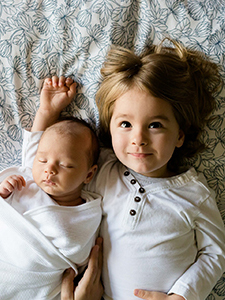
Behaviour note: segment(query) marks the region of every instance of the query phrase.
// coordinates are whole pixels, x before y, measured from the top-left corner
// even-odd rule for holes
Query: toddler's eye
[[[159,122],[152,122],[149,126],[149,128],[153,129],[152,128],[154,129],[157,128],[162,128],[162,124]]]
[[[130,122],[126,121],[123,121],[120,125],[120,127],[124,128],[128,128],[132,126],[131,125]]]

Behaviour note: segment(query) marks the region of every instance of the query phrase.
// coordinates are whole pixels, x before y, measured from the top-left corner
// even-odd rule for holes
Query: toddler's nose
[[[132,140],[132,144],[138,146],[144,146],[148,144],[148,140],[145,133],[141,130],[136,130],[133,135]]]

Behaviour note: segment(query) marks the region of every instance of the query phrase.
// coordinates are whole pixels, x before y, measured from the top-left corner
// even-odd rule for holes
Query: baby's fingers
[[[58,87],[59,81],[59,77],[55,75],[55,76],[52,77],[52,84],[54,87]]]
[[[71,77],[67,77],[66,79],[65,77],[65,84],[68,88],[69,87],[73,84],[75,83],[73,79]]]
[[[26,182],[24,178],[23,177],[19,175],[18,177],[17,175],[18,181],[18,190],[21,190],[23,186],[24,188],[26,186]]]
[[[69,89],[67,93],[68,93],[68,96],[71,100],[76,94],[77,83],[75,82],[74,82],[72,83],[69,85],[68,84]]]
[[[49,78],[49,77],[45,79],[43,83],[43,87],[48,86],[52,86],[52,78]]]
[[[19,191],[23,188],[21,187],[25,187],[26,185],[25,179],[22,176],[18,175],[13,175],[7,178],[8,185],[8,188],[7,188],[11,193],[14,189],[18,189]]]

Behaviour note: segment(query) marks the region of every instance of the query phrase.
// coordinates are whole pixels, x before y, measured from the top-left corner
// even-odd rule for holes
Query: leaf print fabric
[[[70,76],[79,83],[78,93],[75,102],[65,109],[64,114],[73,114],[89,121],[97,129],[99,125],[98,113],[94,98],[101,79],[100,69],[110,45],[115,44],[127,47],[139,53],[145,49],[146,45],[157,43],[165,36],[178,39],[186,46],[205,52],[212,60],[221,65],[223,78],[225,79],[225,0],[220,0],[128,0],[0,0],[0,169],[21,164],[22,128],[30,128],[39,104],[39,94],[44,77],[56,75]],[[214,120],[208,124],[202,137],[208,144],[208,150],[189,162],[204,174],[210,185],[216,192],[218,206],[225,222],[225,89],[217,98],[217,107]],[[209,296],[207,300],[225,300],[225,280],[223,276]]]

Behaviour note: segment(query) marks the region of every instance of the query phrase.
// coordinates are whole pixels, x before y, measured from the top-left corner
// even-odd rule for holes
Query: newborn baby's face
[[[63,135],[54,130],[46,131],[41,138],[37,153],[35,157],[32,171],[34,180],[40,188],[48,194],[60,205],[74,205],[76,199],[80,197],[81,190],[87,178],[89,170],[87,151],[87,138],[83,131],[75,137],[71,135]]]

